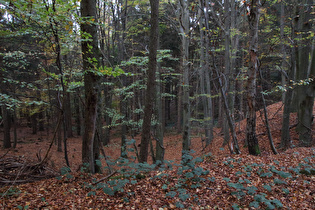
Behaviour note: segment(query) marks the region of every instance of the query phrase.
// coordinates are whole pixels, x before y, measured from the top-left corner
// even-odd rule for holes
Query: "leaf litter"
[[[40,166],[40,170],[32,172],[40,179],[31,178],[29,183],[7,182],[0,187],[0,209],[7,209],[107,209],[177,209],[181,208],[204,209],[275,209],[279,208],[292,209],[315,209],[315,177],[312,171],[315,166],[315,148],[294,147],[285,151],[281,151],[277,156],[273,154],[269,147],[267,136],[264,126],[257,111],[257,132],[262,153],[260,156],[250,156],[244,146],[245,136],[245,121],[236,122],[238,138],[242,154],[236,155],[230,155],[227,147],[222,147],[223,138],[221,130],[216,128],[213,143],[204,149],[201,137],[192,136],[192,149],[196,151],[193,156],[203,156],[203,162],[197,163],[195,168],[202,169],[208,173],[200,174],[192,170],[179,174],[176,166],[173,170],[147,172],[146,176],[124,185],[121,190],[110,196],[102,186],[106,181],[105,174],[97,174],[93,175],[82,173],[78,170],[81,162],[81,141],[79,137],[69,139],[68,143],[70,164],[73,172],[62,174],[56,174],[65,164],[61,154],[54,144],[49,161]],[[18,173],[17,165],[23,166],[25,174],[16,180],[30,179],[31,170],[25,170],[36,166],[36,151],[48,149],[48,141],[37,140],[34,136],[29,135],[31,139],[23,139],[24,143],[20,143],[15,150],[0,150],[1,180],[11,180],[10,177],[3,176],[5,170],[11,170],[12,177]],[[181,158],[181,138],[179,134],[169,132],[164,139],[166,147],[165,159],[179,163]],[[276,146],[280,145],[282,112],[280,102],[268,107],[272,132]],[[114,158],[119,157],[119,138],[111,139],[111,144],[104,147],[106,154]],[[298,145],[298,136],[293,128],[291,131],[292,145]],[[296,121],[296,115],[292,113],[290,125],[294,125]],[[98,182],[99,188],[92,184],[103,178],[105,182]],[[140,137],[135,137],[137,145],[140,141]],[[42,134],[41,139],[48,137]],[[193,178],[199,178],[196,183]]]

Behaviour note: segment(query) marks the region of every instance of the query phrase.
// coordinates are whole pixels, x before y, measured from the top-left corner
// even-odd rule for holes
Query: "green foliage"
[[[25,205],[25,206],[18,205],[17,208],[20,210],[25,210],[29,208],[29,205]]]
[[[14,187],[10,187],[9,189],[2,193],[0,193],[0,197],[4,197],[19,196],[17,195],[21,194],[21,192],[18,188]]]
[[[307,168],[300,170],[299,173],[309,176],[311,176],[315,175],[315,169],[311,168]]]
[[[71,173],[71,169],[68,167],[62,167],[60,173],[61,176],[56,177],[56,179],[61,180],[64,176],[66,180],[69,180],[73,178],[73,175]]]
[[[266,198],[267,195],[263,193],[261,193],[254,196],[254,201],[250,203],[249,207],[259,208],[260,205],[263,204],[267,206],[267,210],[268,209],[282,208],[283,206],[283,205],[279,200],[275,199],[270,200]]]

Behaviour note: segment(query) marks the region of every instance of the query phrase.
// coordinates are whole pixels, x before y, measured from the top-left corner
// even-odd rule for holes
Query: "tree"
[[[95,71],[97,71],[99,54],[98,49],[98,43],[96,19],[96,0],[82,0],[80,6],[82,20],[81,25],[82,51],[83,64],[84,78],[85,104],[84,111],[84,133],[82,139],[82,160],[83,164],[88,164],[87,172],[88,171],[92,173],[100,172],[100,168],[96,163],[96,161],[99,157],[99,145],[95,139],[97,111],[98,97],[97,85],[99,81],[99,77]]]
[[[212,110],[213,105],[211,96],[211,92],[210,67],[210,60],[209,51],[210,47],[209,38],[209,16],[208,12],[209,8],[208,9],[209,2],[206,0],[205,1],[201,0],[199,5],[205,5],[205,8],[199,7],[198,13],[201,19],[200,22],[200,72],[199,70],[200,78],[200,87],[201,91],[203,108],[204,116],[204,123],[206,142],[206,147],[210,144],[213,138],[213,108]]]
[[[190,105],[189,92],[190,88],[189,83],[189,31],[189,17],[188,0],[179,0],[178,2],[179,12],[178,16],[179,26],[179,32],[181,36],[181,67],[183,72],[182,81],[182,100],[183,132],[182,130],[183,138],[183,143],[182,141],[183,146],[182,148],[183,152],[189,152],[191,142],[190,137]]]
[[[249,49],[250,65],[247,72],[248,77],[247,84],[247,106],[248,110],[247,115],[246,138],[248,145],[249,154],[256,155],[260,154],[260,151],[258,141],[256,134],[256,74],[258,71],[259,66],[258,53],[258,30],[260,13],[259,12],[260,4],[260,0],[252,0],[249,6],[248,22],[249,24]]]
[[[142,134],[140,152],[140,162],[147,162],[148,150],[148,146],[150,141],[151,135],[150,133],[151,129],[152,108],[155,96],[155,76],[157,68],[157,56],[159,29],[158,15],[159,13],[159,0],[150,0],[151,10],[151,26],[150,33],[149,54],[149,58],[146,90],[145,101],[144,116],[142,128]]]
[[[290,117],[293,91],[290,87],[285,91],[284,96],[283,104],[284,102],[283,115],[282,121],[281,138],[281,142],[280,147],[284,149],[288,149],[291,145],[290,128]],[[284,85],[288,86],[292,85],[292,82],[289,82],[294,80],[294,74],[296,65],[295,64],[295,48],[293,45],[290,49],[291,51],[290,55],[291,53],[290,65],[288,69],[287,73],[282,73],[282,80]],[[284,40],[285,40],[284,29],[284,24],[285,12],[284,10],[285,2],[282,0],[280,4],[281,8],[280,26],[281,46],[281,50],[283,54],[282,67],[282,71],[286,70],[285,69],[286,63],[286,56]],[[292,34],[291,32],[291,40],[295,40],[295,34],[294,29],[293,31],[291,27]],[[292,41],[294,42],[290,44],[296,45],[295,41]]]
[[[312,28],[312,21],[310,13],[306,13],[305,11],[310,10],[311,4],[312,6],[312,1],[304,0],[302,1],[294,1],[296,9],[296,12],[294,20],[295,26],[295,33],[300,34],[296,37],[300,40],[298,45],[295,50],[296,68],[296,77],[297,81],[300,81],[300,85],[295,89],[297,108],[298,121],[297,130],[299,134],[299,140],[301,146],[312,146],[314,143],[312,137],[312,133],[313,109],[315,92],[314,85],[314,81],[308,82],[310,78],[314,78],[314,36],[309,38],[309,33]]]

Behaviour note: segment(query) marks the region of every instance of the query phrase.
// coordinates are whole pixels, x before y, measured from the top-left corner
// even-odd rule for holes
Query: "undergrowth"
[[[141,163],[137,163],[135,157],[131,155],[129,158],[120,158],[116,160],[111,160],[107,159],[108,166],[104,167],[104,170],[109,170],[109,167],[117,169],[117,176],[112,176],[105,180],[98,183],[96,179],[91,183],[85,183],[84,187],[89,190],[88,196],[94,196],[99,189],[110,196],[114,196],[118,194],[124,196],[123,200],[129,203],[129,198],[134,195],[134,192],[126,191],[127,187],[136,185],[140,180],[145,179],[161,183],[161,191],[165,194],[165,198],[174,200],[176,208],[191,208],[198,203],[198,195],[194,193],[198,189],[207,185],[216,185],[216,177],[208,175],[210,171],[200,166],[204,160],[213,160],[210,153],[201,157],[193,158],[192,151],[183,154],[181,164],[176,164],[170,161],[158,162],[155,164]],[[238,167],[241,169],[234,174],[233,178],[225,177],[223,178],[230,193],[235,199],[231,206],[234,209],[251,208],[264,209],[276,209],[285,207],[281,201],[269,195],[277,191],[278,194],[279,188],[284,196],[289,196],[295,192],[290,192],[288,182],[296,179],[302,175],[311,176],[315,174],[314,156],[304,158],[304,162],[300,162],[297,166],[284,167],[276,160],[271,164],[246,163],[242,158],[227,158],[223,163],[227,169]],[[63,169],[63,175],[70,179],[71,177],[69,170]],[[263,181],[256,183],[257,176]],[[177,176],[171,175],[171,171],[175,171]],[[134,152],[131,148],[128,152]],[[244,202],[249,199],[250,203]],[[129,144],[133,144],[132,140]],[[191,207],[189,203],[193,203]]]

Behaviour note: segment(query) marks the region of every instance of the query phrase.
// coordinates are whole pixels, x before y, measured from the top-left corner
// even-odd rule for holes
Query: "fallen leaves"
[[[262,209],[268,207],[265,205],[279,205],[278,200],[287,209],[315,209],[315,176],[298,173],[302,169],[314,167],[315,163],[315,148],[292,148],[277,155],[273,155],[264,136],[260,136],[260,145],[263,151],[262,156],[249,156],[245,148],[241,146],[245,143],[240,140],[241,155],[229,155],[227,149],[221,149],[222,138],[218,129],[217,135],[212,144],[203,151],[201,139],[193,138],[193,148],[196,152],[196,156],[204,155],[205,161],[196,165],[209,173],[198,176],[205,179],[199,181],[200,186],[196,187],[195,183],[192,179],[191,171],[178,174],[176,169],[164,171],[149,172],[144,178],[128,183],[112,196],[105,193],[102,187],[97,189],[97,185],[107,181],[106,175],[99,174],[89,175],[78,172],[56,178],[47,179],[31,183],[16,185],[8,185],[0,188],[0,209],[16,209],[20,207],[27,207],[31,209],[156,209],[177,209],[182,207],[196,209],[206,208],[211,209],[229,209],[233,206],[240,206],[244,209],[251,209],[250,204],[255,205],[259,204]],[[181,150],[180,135],[165,136],[166,148],[166,159],[178,161],[182,153],[172,152]],[[280,143],[280,138],[281,112],[279,111],[281,104],[276,104],[269,108],[272,108],[271,115],[275,113],[270,121],[273,131],[275,143]],[[80,151],[80,144],[77,139],[70,139],[69,144],[70,153],[80,157],[76,152]],[[116,146],[109,146],[105,148],[107,155],[118,157],[120,149]],[[61,153],[52,153],[52,159],[59,167],[63,167]],[[245,124],[243,120],[239,124],[238,139],[245,139],[242,130]],[[26,154],[31,154],[31,143],[24,148],[18,148]],[[79,165],[80,160],[70,159],[74,169]],[[259,133],[265,133],[262,123],[259,128]],[[181,179],[186,186],[182,187],[177,186]],[[256,198],[265,202],[252,203]],[[38,146],[43,146],[45,142],[36,142]],[[296,134],[292,133],[292,140]],[[14,151],[8,154],[13,155]]]

